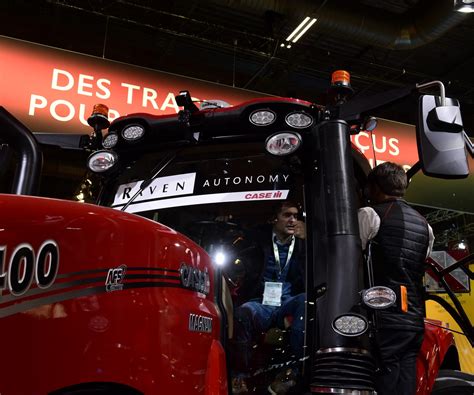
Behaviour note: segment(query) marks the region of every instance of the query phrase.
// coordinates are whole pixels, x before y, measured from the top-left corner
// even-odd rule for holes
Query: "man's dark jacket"
[[[372,241],[372,251],[375,285],[382,285],[396,288],[402,285],[406,286],[408,298],[408,312],[404,313],[395,307],[380,311],[378,324],[380,328],[407,330],[422,330],[424,326],[425,307],[423,279],[425,266],[425,260],[429,242],[428,224],[422,216],[402,199],[392,199],[373,206],[381,221],[380,227],[376,236]]]
[[[245,254],[242,258],[245,265],[246,274],[245,279],[238,291],[238,304],[251,300],[262,300],[264,288],[264,275],[265,269],[270,257],[274,255],[272,240],[272,227],[268,225],[248,232],[247,237],[251,244],[250,248],[246,249]],[[305,291],[305,243],[302,239],[295,237],[295,245],[290,262],[285,263],[290,265],[286,280],[292,284],[291,291],[292,296],[296,295]]]

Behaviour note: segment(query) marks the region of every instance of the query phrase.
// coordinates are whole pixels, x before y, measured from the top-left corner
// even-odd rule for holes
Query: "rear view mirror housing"
[[[444,105],[440,105],[441,101],[440,97],[431,95],[422,95],[419,100],[419,117],[417,125],[417,143],[419,156],[423,173],[431,177],[444,178],[466,178],[469,174],[469,170],[465,146],[463,125],[458,101],[450,98],[446,98]]]
[[[463,125],[459,106],[446,106],[434,107],[428,114],[427,123],[431,130],[442,130],[446,132],[457,133],[463,131]]]

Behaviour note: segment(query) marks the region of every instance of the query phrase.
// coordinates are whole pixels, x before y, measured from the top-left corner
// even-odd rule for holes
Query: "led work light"
[[[303,112],[295,112],[288,114],[285,119],[286,123],[290,126],[298,129],[310,127],[313,122],[313,118],[309,115]]]
[[[125,140],[130,141],[135,141],[139,139],[144,135],[145,131],[144,127],[140,125],[136,124],[134,125],[129,125],[125,127],[122,131],[122,135]]]
[[[358,336],[364,333],[368,328],[368,323],[366,319],[362,316],[354,314],[346,314],[340,316],[334,320],[332,324],[334,331],[342,335],[351,337]]]
[[[106,149],[110,149],[114,147],[117,144],[118,140],[118,135],[115,133],[109,133],[104,139],[102,143],[103,147]]]
[[[272,111],[267,109],[265,110],[259,110],[252,112],[249,118],[250,122],[255,125],[258,126],[266,126],[271,124],[275,121],[276,117],[276,114]]]
[[[387,287],[383,286],[376,286],[363,291],[362,299],[365,305],[373,309],[384,309],[389,307],[395,304],[397,298],[395,292],[391,289]]]
[[[269,137],[266,142],[266,150],[271,154],[279,156],[283,156],[288,155],[294,152],[298,149],[301,144],[301,136],[294,132],[280,132]]]
[[[111,151],[97,151],[90,156],[87,161],[87,165],[89,169],[93,172],[98,173],[103,173],[111,169],[118,161],[118,156],[115,152]]]

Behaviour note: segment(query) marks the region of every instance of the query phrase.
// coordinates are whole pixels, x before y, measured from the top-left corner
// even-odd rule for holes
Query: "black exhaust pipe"
[[[11,194],[26,195],[37,195],[39,188],[39,182],[42,166],[42,154],[38,144],[35,138],[29,129],[20,122],[4,108],[0,106],[0,136],[1,140],[14,150],[18,155],[18,161],[11,189]]]

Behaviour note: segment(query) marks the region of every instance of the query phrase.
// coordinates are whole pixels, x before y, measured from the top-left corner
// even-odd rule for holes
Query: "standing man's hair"
[[[384,194],[391,196],[403,197],[406,191],[408,184],[406,173],[402,167],[392,162],[385,162],[378,165],[368,174],[368,185],[377,185]]]

